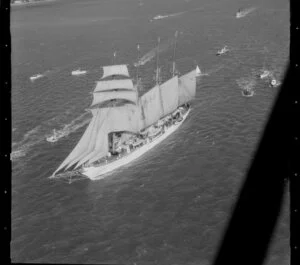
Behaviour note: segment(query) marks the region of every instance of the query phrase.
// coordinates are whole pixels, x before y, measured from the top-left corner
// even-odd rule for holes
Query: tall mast
[[[139,53],[140,47],[138,43],[137,48],[137,63],[136,78],[136,84],[137,94],[136,92],[137,98],[137,102],[140,102],[138,101],[139,93],[139,71],[138,73],[139,67]]]
[[[137,48],[137,66],[136,75],[137,83],[138,83],[139,76],[138,73],[139,75],[138,69],[139,71],[139,55],[140,47],[138,43]]]
[[[159,85],[159,76],[160,78],[159,73],[159,51],[160,37],[158,37],[157,53],[156,68],[156,84]]]
[[[176,31],[175,34],[174,50],[173,53],[173,64],[172,75],[174,78],[176,65],[175,62],[176,50],[176,46],[178,31]]]

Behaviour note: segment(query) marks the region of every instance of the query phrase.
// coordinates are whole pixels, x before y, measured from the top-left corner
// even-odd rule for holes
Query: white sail
[[[98,131],[101,128],[98,128],[102,125],[102,121],[101,118],[103,119],[103,116],[102,118],[99,110],[98,113],[96,116],[96,121],[92,129],[92,134],[91,132],[89,143],[87,149],[78,157],[76,159],[73,164],[77,163],[76,168],[80,165],[81,160],[94,150],[94,148],[96,144]]]
[[[140,101],[141,106],[143,114],[144,122],[144,127],[147,127],[158,121],[163,115],[163,111],[161,105],[160,90],[159,86],[155,86],[143,95],[141,96]]]
[[[130,104],[125,104],[127,105],[112,108],[109,114],[110,132],[125,131],[136,133],[142,128],[142,123],[141,118],[140,109],[138,106]]]
[[[179,91],[179,105],[185,104],[194,98],[196,93],[196,70],[194,70],[182,76],[178,79]]]
[[[117,80],[112,80],[102,81],[98,81],[95,90],[94,88],[94,92],[99,92],[112,90],[119,89],[136,90],[131,79],[121,79]]]
[[[124,76],[129,77],[129,72],[127,66],[127,65],[123,64],[125,65],[118,65],[104,66],[103,69],[103,74],[102,79],[111,76],[116,75],[120,75]]]
[[[85,150],[88,145],[91,133],[92,133],[92,129],[96,120],[95,118],[97,113],[98,113],[98,110],[91,110],[93,117],[90,123],[87,128],[82,137],[70,154],[68,156],[58,168],[54,173],[54,174],[60,170],[61,169],[68,165],[73,161]]]
[[[161,85],[160,85],[162,101],[163,103],[163,116],[165,116],[177,109],[179,100],[178,78],[177,76],[176,76],[174,76],[174,77],[170,79]]]
[[[105,121],[101,122],[100,127],[98,130],[95,143],[92,149],[91,149],[82,156],[76,167],[81,165],[86,162],[91,163],[107,155],[108,149],[108,133],[113,132],[123,131],[127,131],[135,133],[139,131],[141,127],[140,113],[139,109],[136,105],[128,104],[126,105],[117,107],[109,108],[104,108],[100,110],[103,112],[103,117],[105,117]]]
[[[197,76],[201,75],[201,71],[198,65],[197,64],[196,70],[196,74]]]
[[[70,161],[66,167],[66,169],[67,169],[74,165],[81,159],[82,155],[83,154],[88,151],[90,147],[91,139],[96,136],[95,135],[94,133],[95,131],[95,125],[96,127],[99,119],[99,110],[100,109],[96,110],[96,113],[91,122],[91,128],[89,134],[87,134],[83,141],[84,145],[80,150],[81,152],[78,154],[71,160]]]
[[[95,140],[93,143],[93,147],[90,151],[90,152],[85,154],[78,163],[77,162],[76,168],[101,153],[104,157],[107,153],[108,149],[108,141],[107,136],[108,132],[108,128],[107,126],[109,121],[107,120],[108,114],[111,109],[107,108],[101,108],[99,112],[101,113],[99,119],[98,126],[96,129],[96,135]]]
[[[115,91],[99,92],[93,93],[93,101],[91,105],[92,106],[114,99],[122,99],[130,101],[134,103],[138,102],[137,101],[137,95],[135,91],[126,90],[123,90],[119,91]]]

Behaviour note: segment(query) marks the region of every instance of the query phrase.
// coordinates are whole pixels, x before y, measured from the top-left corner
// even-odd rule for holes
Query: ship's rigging
[[[140,136],[142,131],[144,131],[163,118],[173,113],[180,106],[188,102],[194,98],[196,91],[196,71],[194,70],[182,76],[178,77],[175,67],[175,60],[176,40],[174,44],[173,58],[172,77],[168,80],[164,82],[160,83],[159,55],[157,51],[156,70],[156,85],[140,97],[138,92],[139,78],[139,68],[136,69],[136,83],[131,79],[127,65],[123,64],[104,66],[101,80],[97,81],[93,93],[93,99],[89,110],[92,115],[91,121],[83,135],[73,150],[58,168],[53,175],[62,170],[78,169],[83,166],[87,167],[106,158],[110,154],[115,153],[115,140],[122,143],[122,137],[124,142],[133,135]],[[114,103],[121,100],[123,104],[116,104]],[[113,63],[115,63],[116,52],[113,57]],[[158,39],[158,52],[159,48],[160,39]],[[113,104],[104,104],[108,102],[114,102]],[[139,57],[139,44],[137,47]],[[175,38],[178,36],[176,31]]]

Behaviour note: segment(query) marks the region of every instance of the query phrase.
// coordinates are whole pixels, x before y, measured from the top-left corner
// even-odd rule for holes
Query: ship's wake
[[[188,10],[175,13],[168,14],[162,15],[158,15],[154,17],[151,20],[150,18],[150,22],[153,22],[155,20],[159,20],[169,18],[176,17],[182,15],[186,13],[195,12],[202,10],[204,9],[202,8],[196,8],[192,10]]]
[[[164,19],[166,18],[178,16],[183,14],[189,11],[181,11],[183,12],[179,12],[171,14],[162,15],[158,15],[152,18],[153,19],[149,21]]]
[[[51,132],[49,135],[49,125],[53,125],[56,123],[58,127],[61,127],[61,129],[58,129],[59,135],[55,141],[55,142],[64,137],[66,137],[70,134],[73,133],[90,122],[89,112],[85,112],[85,113],[76,118],[68,124],[58,125],[58,123],[61,123],[61,117],[56,117],[46,121],[43,125],[39,125],[27,132],[19,142],[13,142],[12,145],[11,160],[14,161],[18,160],[18,158],[26,156],[26,155],[31,148],[45,141],[48,137],[53,136]]]
[[[62,138],[67,136],[72,133],[76,131],[82,127],[89,123],[90,119],[86,119],[87,113],[85,113],[75,119],[70,123],[69,124],[65,124],[62,129],[56,130],[54,129],[50,135],[46,135],[46,139],[51,142],[56,142]]]
[[[157,47],[154,48],[142,56],[138,62],[134,63],[134,65],[135,67],[144,65],[149,62],[156,56],[157,52],[161,53],[162,52],[166,51],[174,42],[174,38],[172,38],[164,42],[159,45],[159,48]]]

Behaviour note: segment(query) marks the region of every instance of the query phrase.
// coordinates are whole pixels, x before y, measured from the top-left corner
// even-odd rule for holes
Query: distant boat
[[[224,46],[221,50],[217,51],[217,54],[215,55],[219,56],[228,52],[229,50],[227,46]]]
[[[274,78],[273,77],[270,83],[271,88],[272,87],[276,87],[280,85],[280,83]]]
[[[44,76],[41,74],[37,74],[32,76],[31,75],[30,80],[33,81],[42,77]]]
[[[239,9],[239,10],[236,14],[236,18],[240,18],[244,16],[245,16],[245,12],[244,12]]]
[[[257,8],[254,7],[250,8],[249,8],[242,10],[240,8],[236,14],[236,18],[240,18],[244,17],[255,10]]]
[[[45,139],[49,142],[56,142],[57,140],[65,135],[62,131],[56,131],[54,128],[53,130],[53,134]]]
[[[267,70],[265,70],[259,75],[260,79],[264,79],[270,76],[271,74],[271,72]]]
[[[197,64],[196,71],[196,76],[200,76],[202,73],[198,65]]]
[[[71,72],[72,75],[81,75],[86,74],[87,71],[83,70],[80,70],[80,68]]]
[[[246,97],[252,97],[254,94],[254,90],[249,88],[246,88],[242,90],[242,95]]]
[[[158,15],[154,17],[153,16],[153,20],[157,20],[161,19],[166,18],[169,16],[167,15],[162,16],[164,15]]]

